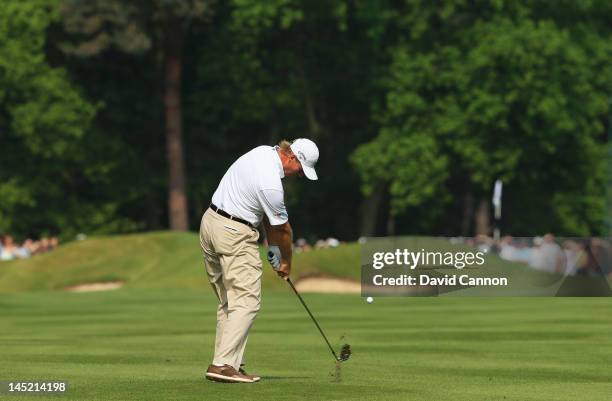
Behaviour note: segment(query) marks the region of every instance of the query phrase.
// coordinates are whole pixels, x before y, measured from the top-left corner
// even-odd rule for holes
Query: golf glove
[[[267,254],[267,258],[273,269],[276,271],[280,268],[281,262],[281,252],[279,247],[277,246],[273,245],[271,246],[270,246]]]

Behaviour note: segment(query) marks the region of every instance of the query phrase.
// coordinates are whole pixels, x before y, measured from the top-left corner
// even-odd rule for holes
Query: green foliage
[[[0,10],[0,62],[2,91],[0,99],[4,113],[10,118],[3,122],[3,128],[22,141],[23,146],[35,155],[44,158],[51,158],[65,155],[71,151],[73,142],[82,138],[94,112],[94,107],[84,101],[76,90],[71,87],[64,70],[50,67],[44,59],[45,30],[53,18],[57,16],[52,8],[41,1],[22,2],[18,1],[9,1]]]
[[[249,29],[262,30],[269,29],[278,26],[283,29],[287,29],[296,22],[303,20],[304,14],[299,5],[299,1],[293,0],[272,0],[268,1],[250,0],[232,0],[231,3],[233,10],[233,14],[234,22],[237,27],[244,27]]]
[[[287,182],[287,201],[292,222],[301,237],[358,237],[363,194],[382,188],[378,228],[389,214],[398,221],[419,216],[409,224],[412,233],[456,232],[465,220],[464,204],[489,199],[494,179],[504,180],[504,231],[525,235],[551,231],[568,235],[586,235],[605,232],[610,174],[606,172],[606,147],[612,77],[611,3],[605,0],[548,2],[536,0],[465,1],[383,0],[237,0],[218,2],[209,0],[85,1],[9,0],[0,6],[0,229],[23,236],[61,231],[67,238],[78,232],[110,232],[165,228],[167,185],[162,72],[169,31],[184,41],[183,116],[187,184],[193,230],[225,170],[237,156],[257,145],[304,136],[315,139],[321,150],[319,182]]]
[[[237,156],[256,146],[304,136],[314,138],[321,152],[318,168],[324,173],[316,183],[311,182],[286,180],[286,201],[296,233],[310,239],[331,236],[354,239],[358,234],[359,182],[348,161],[347,155],[360,143],[371,136],[368,112],[375,90],[373,75],[380,50],[365,40],[365,33],[357,26],[363,23],[348,12],[344,16],[340,10],[347,1],[318,0],[283,2],[234,2],[220,6],[211,29],[215,34],[203,33],[194,38],[186,53],[193,56],[192,66],[194,70],[185,87],[186,130],[185,135],[190,192],[196,204],[206,206],[226,169]],[[295,9],[303,18],[293,19],[290,26],[284,26],[280,15]],[[202,208],[195,208],[200,215]]]
[[[57,230],[57,226],[48,223],[51,215],[58,214],[66,206],[64,202],[70,199],[70,194],[65,192],[66,186],[74,184],[74,170],[79,159],[79,144],[86,139],[86,134],[96,108],[81,96],[78,90],[72,86],[64,69],[50,67],[46,62],[44,52],[46,28],[58,16],[54,5],[43,1],[7,1],[0,9],[0,114],[4,117],[0,122],[0,134],[2,138],[2,157],[0,161],[0,230],[31,233],[45,226],[45,231]]]
[[[409,30],[410,35],[393,48],[385,108],[378,117],[381,122],[379,137],[356,152],[355,161],[368,190],[376,180],[390,184],[393,209],[397,214],[409,206],[424,205],[426,200],[422,193],[450,195],[448,187],[444,187],[444,177],[436,173],[444,164],[428,167],[409,160],[419,160],[407,153],[399,164],[412,171],[404,176],[409,179],[399,185],[395,180],[395,170],[388,163],[399,159],[395,147],[389,146],[389,132],[395,133],[397,142],[401,137],[407,147],[421,148],[422,135],[427,135],[432,161],[437,153],[448,158],[448,177],[466,177],[469,184],[467,190],[487,197],[495,179],[501,177],[508,186],[528,186],[532,192],[547,191],[550,205],[543,214],[551,216],[553,223],[543,227],[534,226],[530,232],[554,227],[561,232],[582,235],[601,231],[605,211],[605,156],[600,150],[605,119],[609,111],[607,101],[612,83],[610,35],[597,35],[591,32],[586,41],[555,22],[532,15],[526,6],[517,2],[498,2],[479,7],[461,1],[447,2],[442,8],[427,2],[407,1],[411,13],[396,19],[396,24]],[[359,155],[371,153],[372,149],[383,149],[376,158],[381,165],[366,164]],[[519,211],[510,219],[519,221],[523,219]],[[422,178],[431,185],[424,186],[417,178]],[[530,200],[523,198],[514,200],[528,204]]]
[[[64,2],[62,7],[63,21],[67,33],[83,35],[85,40],[74,43],[66,42],[61,46],[64,52],[82,56],[89,56],[96,55],[110,47],[116,48],[129,53],[141,53],[151,48],[151,41],[138,23],[139,9],[137,5],[133,3],[120,1],[86,1],[72,0]]]
[[[440,192],[440,188],[447,176],[448,172],[447,158],[441,155],[434,139],[425,132],[406,132],[390,129],[381,134],[375,141],[359,147],[352,157],[353,163],[361,173],[363,185],[363,191],[367,196],[378,182],[385,182],[391,195],[391,211],[393,215],[399,214],[409,206],[418,206],[430,200]]]
[[[110,49],[115,49],[128,54],[143,54],[151,49],[155,40],[160,40],[161,29],[159,25],[165,23],[178,23],[186,26],[196,20],[203,20],[211,17],[214,0],[153,0],[145,2],[134,0],[129,1],[113,0],[65,0],[62,5],[63,22],[66,33],[71,35],[70,40],[64,41],[61,45],[62,50],[68,54],[84,57],[96,56]],[[177,27],[172,29],[181,29]]]

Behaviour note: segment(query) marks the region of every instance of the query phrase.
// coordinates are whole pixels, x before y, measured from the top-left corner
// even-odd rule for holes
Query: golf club
[[[320,326],[316,320],[300,295],[289,277],[284,278],[289,284],[294,292],[297,296],[304,307],[313,321],[326,342],[336,361],[341,362],[347,361],[350,357],[351,353],[351,349],[349,344],[344,344],[341,349],[339,357],[335,352]]]

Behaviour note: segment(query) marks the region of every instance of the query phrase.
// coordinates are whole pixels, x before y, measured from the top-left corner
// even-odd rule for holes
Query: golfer
[[[314,168],[319,156],[318,148],[311,140],[301,138],[290,143],[283,140],[277,147],[259,146],[238,158],[226,172],[212,198],[212,203],[203,216],[200,229],[200,243],[204,256],[208,278],[218,298],[216,334],[214,357],[206,373],[207,379],[224,382],[252,383],[260,380],[259,376],[247,374],[243,369],[245,348],[250,328],[260,308],[262,264],[258,247],[259,231],[255,228],[263,222],[269,245],[276,250],[277,259],[273,261],[279,276],[284,277],[290,275],[292,255],[292,231],[284,201],[284,192],[281,179],[285,177],[303,176],[316,181],[317,175]]]

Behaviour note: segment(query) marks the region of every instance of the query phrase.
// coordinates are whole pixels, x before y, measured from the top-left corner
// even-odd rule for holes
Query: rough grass
[[[96,282],[123,281],[128,288],[208,288],[199,243],[198,235],[193,233],[156,232],[152,233],[105,237],[95,237],[82,241],[69,243],[52,252],[28,259],[0,263],[0,293],[43,290],[61,290],[73,285]],[[314,274],[348,278],[359,280],[361,275],[360,246],[353,242],[334,248],[294,254],[292,278]],[[537,273],[521,265],[504,261],[492,254],[486,258],[488,271],[504,271],[507,276],[517,275],[511,282],[523,287],[521,280]],[[407,243],[413,245],[418,249],[426,243],[431,249],[461,249],[439,239],[423,237],[411,237]],[[282,289],[283,284],[265,262],[263,284],[265,289]],[[265,250],[261,248],[262,260],[265,260]],[[547,274],[545,279],[550,279],[551,275]],[[473,275],[479,273],[471,271]]]
[[[155,232],[151,233],[109,237],[96,237],[83,241],[69,243],[47,254],[39,255],[29,259],[0,263],[0,293],[39,290],[60,290],[72,285],[84,283],[114,281],[125,281],[126,287],[143,288],[210,288],[205,279],[204,266],[199,246],[198,236],[192,233]],[[347,244],[334,249],[326,249],[295,255],[294,266],[295,276],[301,274],[324,273],[337,276],[360,279],[358,244]],[[283,283],[276,280],[276,274],[265,264],[263,281],[264,288],[281,288]]]

